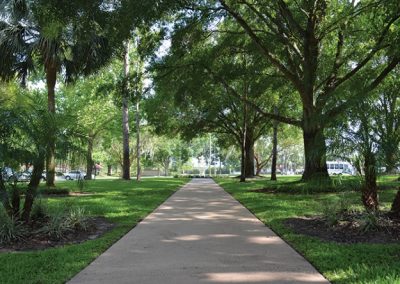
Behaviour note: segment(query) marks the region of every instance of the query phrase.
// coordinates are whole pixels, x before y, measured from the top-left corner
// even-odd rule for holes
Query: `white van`
[[[355,173],[355,171],[353,167],[350,163],[343,161],[327,161],[327,166],[329,175],[339,175],[343,174],[354,175]]]

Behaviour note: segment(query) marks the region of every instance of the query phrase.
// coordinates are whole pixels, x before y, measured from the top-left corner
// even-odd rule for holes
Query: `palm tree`
[[[39,1],[18,0],[0,1],[0,78],[5,80],[19,77],[22,86],[26,86],[27,76],[38,66],[43,67],[47,89],[47,108],[50,113],[56,113],[55,87],[59,76],[63,76],[65,80],[69,82],[81,75],[88,75],[103,66],[112,55],[112,49],[104,31],[94,16],[92,9],[71,11],[70,7],[64,16],[55,2],[54,6],[41,7]],[[55,168],[55,153],[56,139],[55,130],[49,132],[47,140],[47,149],[46,158],[47,176],[46,181],[48,186],[54,186]]]

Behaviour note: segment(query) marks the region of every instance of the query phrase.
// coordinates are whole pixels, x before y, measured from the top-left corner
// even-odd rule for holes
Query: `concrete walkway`
[[[69,283],[126,283],[149,284],[234,283],[330,283],[313,268],[307,261],[269,229],[245,208],[228,194],[211,179],[194,179],[173,195],[163,204],[86,268],[73,278]]]

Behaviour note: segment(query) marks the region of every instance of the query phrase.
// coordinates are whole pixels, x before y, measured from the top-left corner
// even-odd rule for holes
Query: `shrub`
[[[22,222],[15,219],[7,215],[3,207],[1,205],[0,212],[0,244],[3,244],[12,242],[16,241],[20,241],[24,239],[28,233],[27,229]]]

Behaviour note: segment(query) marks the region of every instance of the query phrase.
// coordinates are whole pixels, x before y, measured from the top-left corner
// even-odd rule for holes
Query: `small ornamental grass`
[[[39,233],[47,235],[51,238],[56,239],[61,239],[65,238],[66,234],[72,231],[73,230],[69,227],[67,222],[66,222],[64,214],[55,214],[51,216],[50,217],[47,223],[41,228],[36,232]]]
[[[90,228],[90,224],[89,219],[87,216],[88,215],[84,207],[77,207],[75,208],[71,208],[67,213],[66,218],[66,222],[70,228],[77,230],[86,231]]]
[[[1,205],[0,210],[0,245],[2,244],[6,244],[12,242],[19,241],[23,241],[26,236],[27,236],[28,232],[27,228],[24,226],[22,222],[8,216],[5,211],[3,207]]]
[[[339,222],[345,214],[350,212],[351,206],[351,201],[350,197],[345,194],[347,193],[341,193],[339,197],[339,199],[333,201],[331,200],[326,200],[321,202],[322,206],[321,205],[321,210],[322,214],[328,225],[329,226],[333,226],[339,223]]]
[[[75,231],[85,231],[89,230],[90,226],[90,219],[86,215],[86,210],[81,207],[75,207],[55,213],[49,216],[48,222],[41,228],[37,232],[47,235],[51,238],[56,239],[64,239],[68,233]]]

